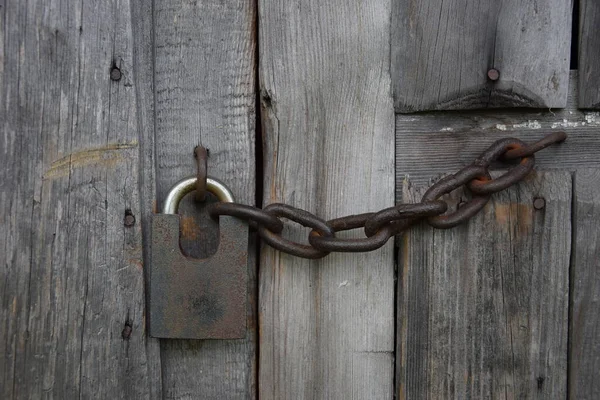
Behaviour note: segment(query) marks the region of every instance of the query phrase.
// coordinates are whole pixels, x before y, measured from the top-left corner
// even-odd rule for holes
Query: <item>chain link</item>
[[[347,216],[326,221],[307,211],[279,203],[270,204],[263,209],[236,203],[214,203],[208,206],[210,215],[215,218],[221,215],[229,215],[247,220],[254,227],[265,242],[276,249],[289,254],[304,258],[315,259],[321,258],[332,252],[363,252],[376,250],[381,247],[392,237],[406,230],[415,223],[424,220],[431,226],[441,229],[451,228],[465,222],[474,216],[487,204],[492,194],[508,188],[525,178],[533,169],[535,161],[534,153],[556,143],[564,142],[567,133],[558,132],[549,135],[539,141],[529,145],[516,138],[500,139],[494,143],[471,164],[463,168],[456,173],[440,179],[427,190],[420,203],[402,204],[376,212]],[[307,244],[292,242],[282,236],[284,225],[280,218],[285,218],[312,229],[309,234]],[[447,203],[439,198],[461,187],[465,187],[471,194],[471,199],[452,212],[446,214],[449,208]],[[344,238],[336,237],[337,232],[363,228],[363,238]],[[494,162],[509,170],[502,175],[493,179],[490,174],[490,167]]]

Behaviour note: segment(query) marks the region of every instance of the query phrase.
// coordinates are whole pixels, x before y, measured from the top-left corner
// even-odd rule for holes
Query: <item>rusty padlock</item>
[[[229,339],[244,338],[246,333],[247,287],[248,225],[234,217],[221,216],[219,222],[219,245],[216,253],[208,259],[193,259],[182,254],[179,242],[180,232],[180,221],[177,211],[180,200],[195,189],[196,177],[191,177],[178,182],[170,191],[165,201],[162,214],[153,215],[152,230],[149,300],[149,329],[151,337],[189,339]],[[216,196],[221,202],[234,202],[232,192],[221,182],[209,177],[207,181],[207,190]]]

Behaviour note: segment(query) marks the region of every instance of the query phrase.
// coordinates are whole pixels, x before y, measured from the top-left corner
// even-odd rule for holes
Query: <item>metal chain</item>
[[[535,162],[534,153],[556,143],[563,142],[567,137],[565,132],[558,132],[549,135],[539,141],[529,145],[515,138],[500,139],[493,144],[472,163],[457,172],[438,181],[427,190],[420,203],[410,204],[400,204],[378,212],[347,216],[326,221],[307,211],[280,203],[270,204],[263,209],[238,203],[214,203],[208,206],[210,215],[215,218],[224,215],[234,216],[249,221],[250,225],[257,229],[260,236],[265,242],[276,249],[295,256],[311,259],[321,258],[332,252],[363,252],[376,250],[381,247],[392,237],[404,231],[420,220],[426,220],[428,224],[436,228],[445,229],[459,225],[477,214],[488,202],[492,194],[508,188],[525,178],[532,170]],[[312,229],[308,237],[308,244],[296,243],[282,237],[283,226],[282,217]],[[448,204],[439,198],[463,186],[472,194],[471,199],[449,214],[445,214],[448,210]],[[360,228],[364,230],[365,238],[341,238],[335,236],[337,232]],[[489,170],[491,163],[499,163],[509,167],[509,171],[497,178],[492,178]]]

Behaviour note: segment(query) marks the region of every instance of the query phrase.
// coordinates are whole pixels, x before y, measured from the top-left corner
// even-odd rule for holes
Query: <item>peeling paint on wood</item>
[[[600,137],[598,133],[600,126],[600,113],[596,112],[578,110],[576,104],[578,95],[577,84],[578,74],[575,70],[571,74],[571,90],[569,94],[567,108],[560,110],[519,110],[515,109],[478,111],[448,112],[433,112],[414,115],[396,115],[396,184],[400,186],[407,175],[415,185],[425,184],[431,178],[445,172],[457,170],[461,167],[472,162],[481,152],[497,139],[505,137],[515,137],[527,142],[532,142],[540,139],[553,131],[565,131],[568,137],[564,145],[553,146],[536,154],[536,169],[562,169],[573,171],[579,168],[591,168],[600,167]]]

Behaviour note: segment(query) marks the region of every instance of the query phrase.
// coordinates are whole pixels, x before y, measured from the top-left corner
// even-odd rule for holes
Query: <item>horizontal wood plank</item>
[[[435,112],[411,115],[396,115],[396,183],[399,188],[406,177],[415,185],[424,185],[432,178],[441,174],[453,172],[470,163],[486,148],[496,140],[505,137],[515,137],[531,143],[552,132],[563,131],[569,135],[566,143],[548,148],[536,154],[536,168],[541,169],[561,169],[573,171],[579,168],[587,168],[600,167],[600,134],[600,113],[580,110],[576,109],[577,90],[577,74],[572,72],[571,79],[573,89],[570,94],[567,108],[563,110],[528,111],[518,110],[493,110],[477,112]]]
[[[398,290],[397,393],[399,399],[424,399],[517,398],[560,399],[566,396],[569,265],[571,238],[571,174],[564,172],[532,173],[519,184],[494,195],[486,207],[476,216],[463,225],[447,230],[436,230],[423,223],[407,232],[401,241]],[[405,202],[418,202],[425,189],[413,187],[408,180],[402,188]],[[447,199],[453,210],[465,194],[456,190]],[[545,206],[542,210],[533,208],[534,198],[545,198]]]
[[[572,1],[566,0],[517,1],[513,0],[488,0],[482,1],[394,0],[392,10],[392,74],[396,112],[411,112],[429,110],[453,110],[495,107],[528,107],[533,108],[564,107],[566,103],[570,49]],[[489,78],[488,73],[491,68],[500,72],[496,81]]]
[[[600,2],[593,0],[580,0],[579,52],[579,65],[578,65],[580,77],[579,84],[579,107],[589,109],[600,109],[600,29]]]
[[[574,233],[571,278],[571,297],[570,345],[569,364],[569,395],[571,399],[577,399],[588,400],[600,398],[600,383],[597,372],[600,368],[600,315],[598,311],[600,304],[600,232],[597,225],[600,220],[600,169],[582,169],[575,172],[574,185],[573,229]]]
[[[0,248],[3,276],[0,282],[0,322],[0,397],[4,399],[39,398],[72,399],[82,398],[129,399],[160,397],[160,362],[158,341],[147,338],[145,327],[144,274],[142,248],[137,105],[133,65],[132,5],[126,0],[119,3],[107,2],[59,0],[53,1],[2,2],[0,87],[1,153],[0,184]]]
[[[304,1],[298,0],[259,0],[260,67],[265,176],[264,204],[282,202],[309,210],[326,219],[391,206],[394,198],[393,169],[393,127],[394,119],[389,72],[389,1],[367,0]],[[260,346],[259,395],[261,399],[393,399],[394,295],[394,272],[393,247],[391,243],[380,250],[364,254],[331,254],[322,260],[310,261],[287,255],[264,246],[261,252],[259,308]],[[283,232],[285,237],[302,242],[307,241],[307,231],[293,226]]]

